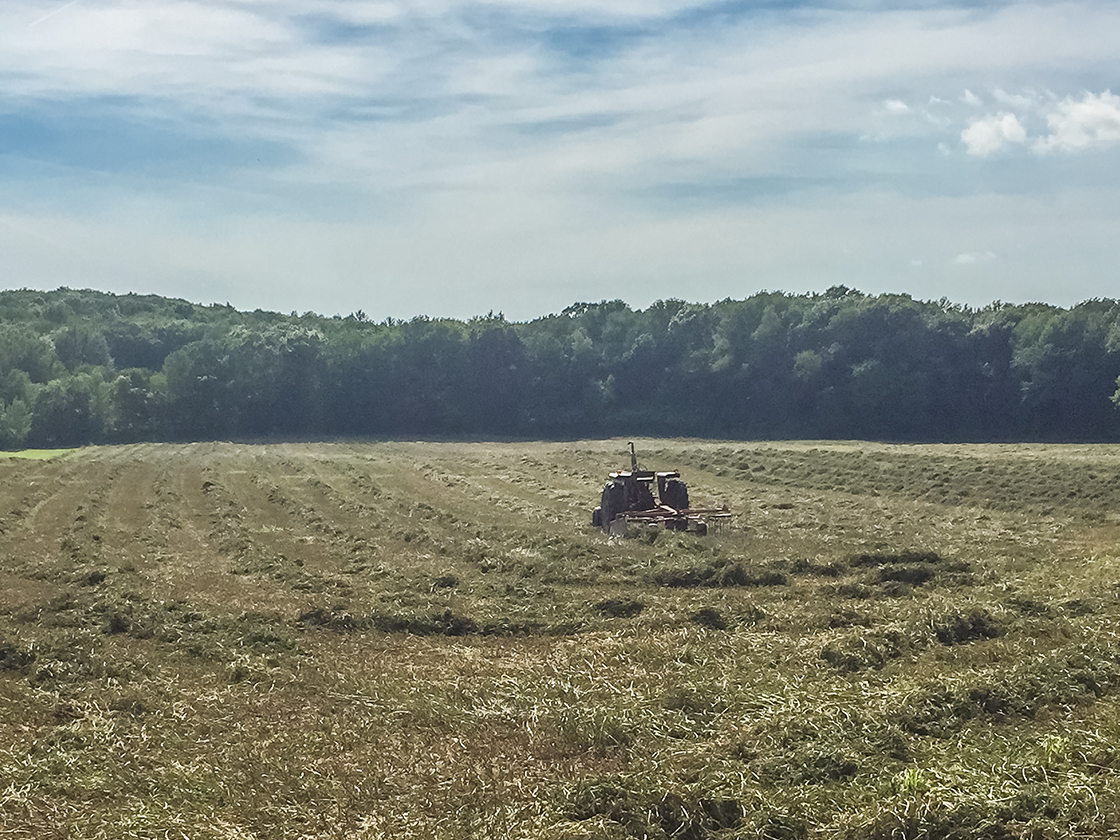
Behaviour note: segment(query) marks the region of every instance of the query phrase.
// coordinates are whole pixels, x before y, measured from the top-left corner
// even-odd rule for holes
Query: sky
[[[698,302],[745,298],[759,291],[814,292],[834,285],[967,304],[1043,301],[1066,307],[1093,297],[1120,297],[1120,4],[1113,2],[1005,2],[902,0],[707,2],[680,0],[5,0],[0,6],[0,287],[52,289],[63,286],[160,295],[286,312],[467,318],[493,311],[521,321],[556,312],[575,302],[621,299],[638,309],[668,297]]]

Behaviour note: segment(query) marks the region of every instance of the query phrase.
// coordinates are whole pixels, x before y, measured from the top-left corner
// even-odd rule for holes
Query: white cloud
[[[1060,101],[1048,91],[1042,98],[1032,90],[1015,95],[997,87],[992,95],[996,100],[1015,109],[1029,117],[1045,117],[1049,128],[1048,136],[1034,138],[1028,145],[1037,153],[1059,152],[1072,153],[1097,148],[1103,148],[1120,143],[1120,97],[1107,90],[1100,94],[1085,92],[1080,99],[1068,97]],[[983,157],[993,154],[1009,144],[1028,144],[1027,130],[1018,113],[1002,112],[979,119],[972,119],[960,134],[969,154]]]
[[[1057,105],[1057,111],[1047,116],[1050,135],[1036,142],[1034,149],[1043,153],[1051,151],[1076,152],[1094,148],[1101,148],[1120,143],[1120,97],[1107,90],[1098,95],[1086,92],[1080,101],[1067,98]]]
[[[906,103],[898,99],[889,99],[884,101],[883,106],[887,113],[894,115],[902,115],[910,113],[911,109]]]
[[[985,252],[967,253],[958,254],[953,260],[953,263],[957,265],[970,265],[982,262],[986,262],[996,259],[996,254],[990,250]]]
[[[961,98],[961,100],[966,104],[975,107],[980,107],[984,103],[970,90],[966,88]]]
[[[961,138],[967,147],[967,152],[972,155],[987,156],[999,150],[1007,143],[1015,143],[1022,144],[1026,142],[1026,130],[1014,114],[1002,113],[1001,114],[974,121],[961,133]]]

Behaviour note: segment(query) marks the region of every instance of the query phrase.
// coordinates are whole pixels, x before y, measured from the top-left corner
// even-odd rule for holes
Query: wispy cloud
[[[720,230],[733,239],[765,209],[790,222],[818,201],[854,217],[884,195],[979,202],[1002,182],[976,176],[1005,164],[1051,166],[1057,154],[1086,168],[1120,136],[1120,103],[1105,87],[1114,65],[1120,7],[1102,0],[1075,0],[1071,4],[867,3],[730,4],[703,0],[98,0],[59,4],[38,0],[8,0],[0,6],[0,211],[38,208],[79,219],[157,204],[173,223],[198,225],[199,235],[252,213],[260,264],[282,273],[298,261],[268,259],[268,231],[303,224],[320,265],[338,265],[331,225],[344,218],[395,255],[396,269],[425,300],[443,300],[434,289],[468,263],[508,267],[507,287],[532,276],[564,296],[606,294],[599,278],[582,291],[569,285],[595,261],[622,266],[631,280],[661,270],[639,244],[652,231]],[[680,234],[680,266],[701,265],[722,294],[738,289],[741,253],[719,264]],[[826,277],[827,261],[808,266],[793,240],[775,234],[756,243],[778,273],[784,259],[797,276]],[[205,271],[206,252],[191,253],[191,272],[228,278],[254,261],[221,245]],[[975,253],[966,246],[943,243],[944,253]]]
[[[1009,93],[998,87],[993,90],[993,98],[998,102],[1006,106],[1016,109],[1030,109],[1036,105],[1036,98],[1032,92],[1028,93],[1013,94]]]
[[[81,0],[71,0],[68,3],[40,17],[28,24],[29,29],[42,23],[57,14],[77,4]]]

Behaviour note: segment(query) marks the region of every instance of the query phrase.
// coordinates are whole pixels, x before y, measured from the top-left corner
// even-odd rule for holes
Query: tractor
[[[623,533],[629,520],[663,525],[667,530],[687,531],[691,523],[696,533],[707,533],[707,520],[712,517],[722,521],[731,515],[725,510],[690,510],[688,490],[678,471],[655,472],[639,468],[634,444],[630,442],[631,469],[610,473],[602,493],[600,505],[592,513],[592,525],[611,535]]]

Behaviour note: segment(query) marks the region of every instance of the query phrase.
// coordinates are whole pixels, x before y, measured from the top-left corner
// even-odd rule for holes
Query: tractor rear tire
[[[604,488],[601,499],[601,520],[600,525],[605,532],[609,533],[610,525],[614,518],[626,510],[626,489],[623,484],[616,482],[610,482]]]
[[[684,482],[675,478],[671,478],[666,482],[664,491],[661,495],[661,502],[666,505],[676,510],[685,510],[689,508],[689,500],[687,488]]]

